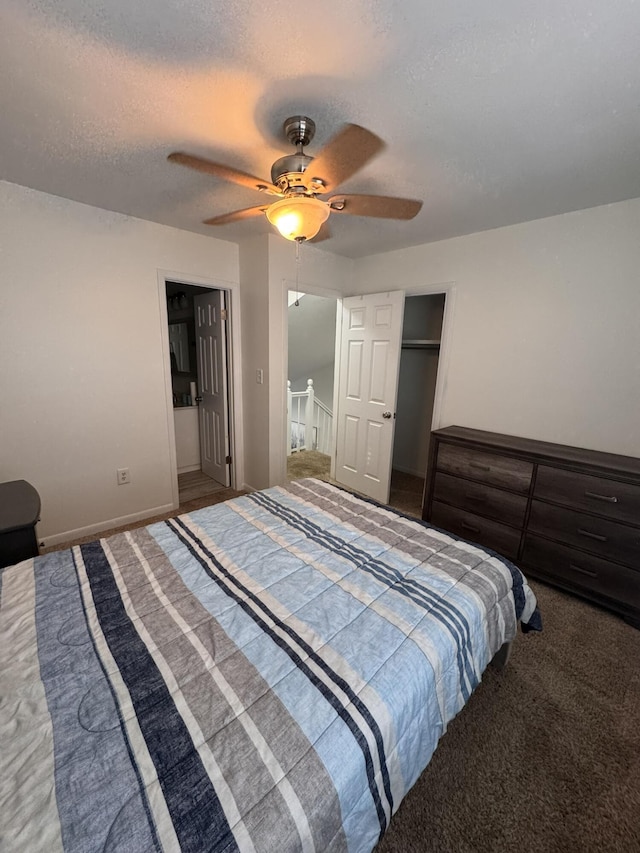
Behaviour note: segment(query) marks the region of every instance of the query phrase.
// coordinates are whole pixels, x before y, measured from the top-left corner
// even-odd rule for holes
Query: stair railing
[[[287,450],[287,455],[303,450],[316,450],[322,453],[330,454],[333,428],[331,411],[326,405],[316,398],[312,379],[307,379],[307,390],[297,392],[291,391],[291,380],[287,381],[287,433],[289,438]]]

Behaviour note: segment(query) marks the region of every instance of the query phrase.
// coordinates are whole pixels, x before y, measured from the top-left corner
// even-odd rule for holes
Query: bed
[[[536,600],[520,570],[496,554],[321,481],[309,479],[251,494],[183,516],[10,566],[0,574],[0,848],[4,851],[78,851],[259,851],[372,851],[400,802],[426,766],[449,721],[463,708],[492,658],[522,629],[541,630]]]

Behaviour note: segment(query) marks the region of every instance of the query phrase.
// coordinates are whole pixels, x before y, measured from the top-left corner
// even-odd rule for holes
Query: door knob
[[[392,417],[392,413],[390,411],[386,411],[382,413],[382,417],[385,419],[389,419]]]

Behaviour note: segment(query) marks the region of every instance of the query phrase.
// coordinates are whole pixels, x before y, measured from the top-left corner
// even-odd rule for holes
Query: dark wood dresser
[[[454,426],[432,432],[423,518],[464,538],[485,545],[517,563],[526,574],[582,596],[613,610],[640,629],[640,459]]]

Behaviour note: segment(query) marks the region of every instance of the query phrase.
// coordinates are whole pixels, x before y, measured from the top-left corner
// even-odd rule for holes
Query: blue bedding
[[[4,851],[260,851],[372,851],[402,799],[427,764],[449,721],[463,708],[495,653],[515,636],[517,628],[541,629],[535,598],[518,568],[489,551],[317,480],[302,480],[7,568],[2,577],[0,619],[0,848]]]

